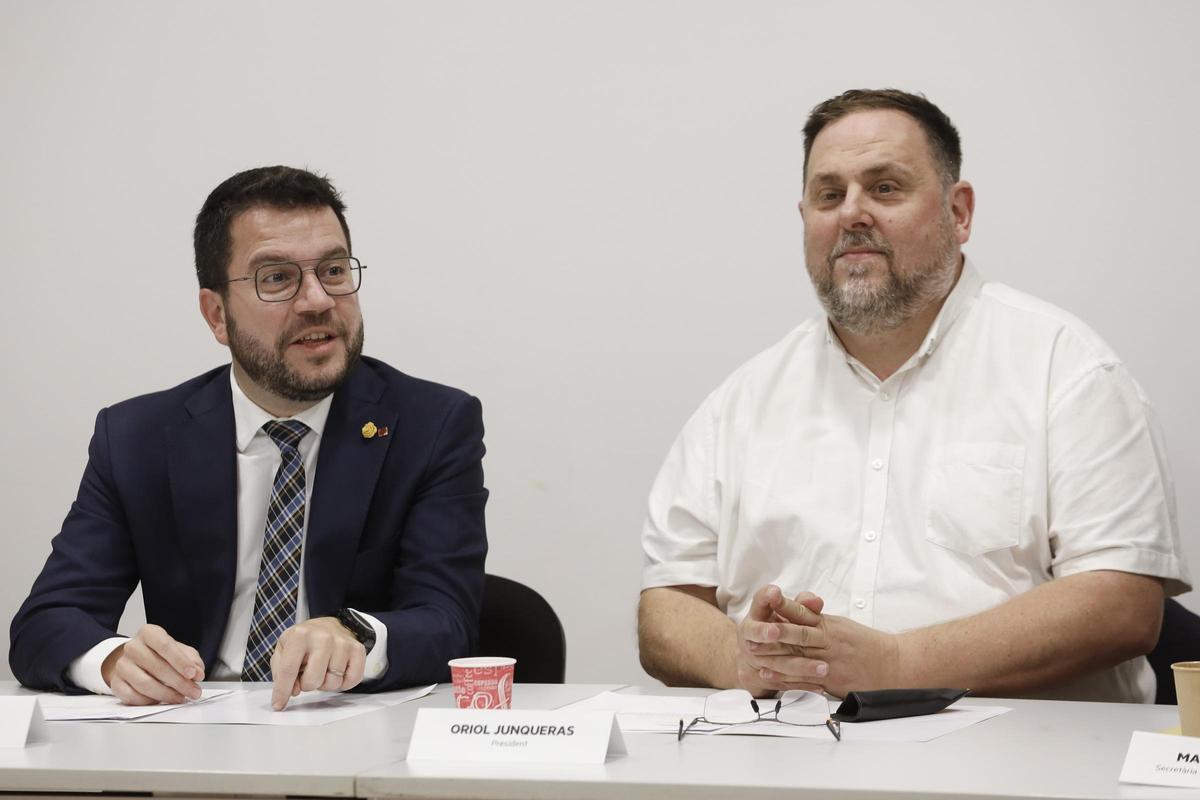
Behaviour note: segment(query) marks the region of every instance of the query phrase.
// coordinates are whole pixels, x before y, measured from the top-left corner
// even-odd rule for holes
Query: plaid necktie
[[[269,503],[260,570],[251,627],[247,640],[242,675],[244,681],[272,681],[270,661],[276,643],[283,631],[293,624],[296,614],[305,509],[305,469],[297,446],[310,429],[303,423],[293,420],[265,422],[263,429],[281,450],[282,461],[276,474]]]

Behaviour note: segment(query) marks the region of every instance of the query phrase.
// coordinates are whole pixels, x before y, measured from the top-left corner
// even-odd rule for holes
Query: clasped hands
[[[279,638],[271,659],[273,682],[272,705],[275,710],[283,710],[290,699],[307,690],[345,691],[359,684],[363,679],[366,654],[364,646],[333,616],[310,619],[287,629]],[[117,698],[127,705],[173,704],[201,698],[200,681],[204,680],[204,664],[195,648],[175,640],[160,626],[147,624],[106,658],[102,666],[102,676]]]
[[[804,592],[791,599],[785,597],[778,586],[768,584],[756,592],[749,611],[737,627],[737,649],[736,664],[738,685],[759,696],[794,689],[824,692],[842,698],[850,691],[899,687],[899,638],[842,617],[822,613],[824,601],[815,594]]]

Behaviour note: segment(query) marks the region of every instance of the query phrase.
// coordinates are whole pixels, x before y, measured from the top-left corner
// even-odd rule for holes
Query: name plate
[[[586,711],[571,712],[420,708],[418,712],[408,753],[407,760],[467,762],[534,762],[568,764],[603,763],[608,755],[623,755],[627,751],[613,712]]]
[[[45,726],[36,696],[19,696],[0,696],[0,748],[13,748],[24,747],[28,742],[44,739]]]
[[[1135,731],[1132,735],[1123,768],[1119,777],[1119,782],[1177,787],[1200,787],[1200,738]]]

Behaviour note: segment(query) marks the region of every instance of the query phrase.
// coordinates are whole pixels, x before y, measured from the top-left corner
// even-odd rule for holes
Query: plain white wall
[[[1190,2],[459,2],[18,2],[0,1],[0,216],[5,264],[0,488],[6,529],[0,571],[0,615],[6,622],[23,599],[75,494],[96,410],[124,398],[173,385],[226,359],[198,315],[190,242],[192,220],[208,191],[232,172],[282,162],[328,172],[345,195],[357,254],[369,265],[362,296],[369,352],[415,375],[463,387],[482,398],[487,428],[489,570],[529,582],[557,607],[569,633],[569,680],[645,682],[635,651],[634,614],[640,578],[639,531],[649,484],[679,427],[706,394],[736,366],[817,309],[802,264],[800,195],[801,127],[810,106],[847,88],[893,86],[924,92],[952,116],[964,137],[966,176],[978,189],[977,223],[968,251],[987,275],[1056,302],[1090,322],[1123,355],[1158,407],[1176,470],[1181,528],[1192,564],[1200,567],[1196,536],[1199,432],[1194,424],[1196,221],[1200,216],[1198,4]]]

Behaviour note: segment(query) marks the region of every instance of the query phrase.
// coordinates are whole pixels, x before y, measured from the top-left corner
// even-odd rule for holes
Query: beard
[[[337,388],[360,357],[364,340],[364,329],[361,322],[355,331],[348,333],[345,325],[336,323],[331,319],[306,320],[278,338],[273,348],[247,334],[240,331],[233,317],[226,314],[226,326],[231,354],[253,382],[277,396],[293,402],[311,403],[321,400]],[[346,343],[345,363],[332,375],[307,377],[298,373],[288,365],[285,354],[289,346],[304,328],[310,327],[315,324],[326,325],[334,330],[337,337]]]
[[[828,316],[838,325],[857,335],[872,335],[894,330],[931,305],[944,299],[952,288],[956,278],[959,255],[951,217],[948,211],[939,224],[935,237],[914,259],[917,263],[898,271],[895,267],[895,255],[889,243],[878,231],[843,232],[837,243],[823,263],[814,264],[814,255],[807,253],[808,270],[818,297]],[[882,283],[875,286],[865,265],[852,265],[840,287],[835,280],[836,259],[848,250],[865,247],[878,250],[886,260],[887,272]]]

